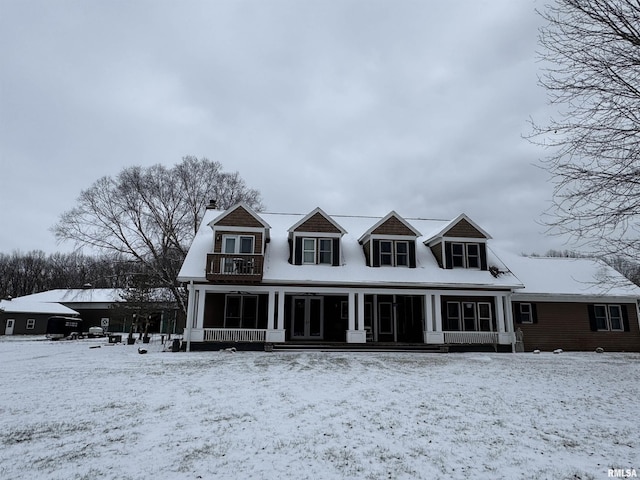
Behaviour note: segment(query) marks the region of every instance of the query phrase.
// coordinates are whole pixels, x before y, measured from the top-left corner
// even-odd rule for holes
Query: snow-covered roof
[[[500,255],[515,276],[521,280],[525,288],[514,293],[514,300],[535,298],[541,300],[562,296],[568,299],[587,301],[591,298],[606,297],[613,297],[629,299],[640,299],[640,288],[627,279],[614,269],[603,262],[598,260],[582,258],[569,258],[527,257],[506,253]]]
[[[83,288],[79,289],[56,289],[14,298],[12,302],[34,301],[35,302],[53,302],[67,304],[109,304],[118,303],[126,301],[122,296],[126,289],[114,288]],[[158,288],[153,291],[153,297],[160,301],[165,301],[171,297],[167,297],[167,289]]]
[[[305,214],[259,213],[260,217],[271,226],[271,240],[266,252],[263,276],[263,282],[282,284],[308,283],[313,284],[404,286],[465,287],[501,288],[506,289],[523,287],[515,276],[507,273],[494,277],[490,272],[471,269],[441,269],[430,250],[421,243],[449,225],[450,221],[412,218],[403,218],[421,235],[417,237],[416,254],[417,268],[389,267],[372,268],[367,266],[362,246],[357,241],[384,217],[331,215],[347,232],[341,239],[341,266],[315,265],[293,265],[288,262],[289,256],[288,230],[307,215]],[[213,252],[212,231],[207,225],[222,212],[215,210],[207,210],[178,276],[179,281],[205,282],[206,255]],[[506,265],[488,248],[487,253],[488,264],[506,272]]]
[[[78,315],[78,312],[72,309],[58,303],[21,300],[23,301],[18,301],[14,300],[0,300],[0,312],[9,313],[26,313],[41,314],[64,315]]]

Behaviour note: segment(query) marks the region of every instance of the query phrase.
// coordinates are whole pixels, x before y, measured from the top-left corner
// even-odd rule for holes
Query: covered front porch
[[[391,344],[449,346],[513,346],[515,342],[511,311],[510,292],[367,289],[243,286],[243,290],[233,290],[221,285],[191,285],[186,334],[187,347],[203,343],[233,344],[238,343],[273,344]]]

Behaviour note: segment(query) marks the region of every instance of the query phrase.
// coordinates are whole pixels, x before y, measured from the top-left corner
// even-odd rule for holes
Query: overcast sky
[[[536,62],[537,30],[542,21],[534,10],[545,5],[535,0],[446,1],[260,0],[102,1],[0,0],[0,252],[70,250],[72,245],[57,245],[49,229],[63,212],[73,207],[79,192],[104,175],[113,176],[129,165],[177,164],[185,154],[221,161],[226,171],[238,171],[250,187],[260,190],[268,212],[307,213],[318,206],[329,214],[384,215],[393,210],[406,217],[451,219],[464,212],[493,236],[495,244],[518,253],[564,248],[559,239],[545,236],[538,222],[552,195],[547,173],[533,165],[547,153],[521,137],[529,131],[528,118],[543,122],[550,114],[545,91],[536,84],[541,64]]]

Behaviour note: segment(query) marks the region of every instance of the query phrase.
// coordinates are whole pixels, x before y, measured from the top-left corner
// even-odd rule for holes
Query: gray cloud
[[[538,19],[535,1],[447,2],[403,1],[187,1],[183,2],[5,1],[0,19],[0,60],[3,66],[0,95],[0,156],[4,185],[0,192],[0,251],[58,248],[48,230],[59,214],[73,206],[78,193],[103,175],[113,175],[128,165],[174,164],[187,154],[217,159],[229,170],[239,170],[249,185],[261,191],[269,211],[307,212],[318,206],[330,213],[384,215],[393,209],[406,216],[451,218],[465,211],[502,243],[517,251],[545,251],[559,242],[543,236],[536,222],[552,194],[545,173],[532,165],[545,154],[522,138],[528,118],[548,115],[544,92],[536,84],[535,54]]]

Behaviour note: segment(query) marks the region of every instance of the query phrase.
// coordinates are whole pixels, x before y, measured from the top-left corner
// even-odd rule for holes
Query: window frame
[[[31,330],[35,329],[36,321],[35,319],[31,318],[30,318],[26,320],[26,328],[27,330]]]
[[[259,295],[233,294],[226,294],[225,298],[224,317],[223,328],[232,328],[255,329],[257,328],[259,317]],[[245,303],[248,299],[253,299],[255,302],[255,318],[252,326],[247,326],[246,323],[249,319],[245,319],[245,312],[246,308]],[[239,299],[239,304],[238,308],[239,312],[239,316],[229,317],[229,299]],[[238,320],[237,324],[229,325],[229,319]]]
[[[234,235],[224,234],[222,238],[222,244],[221,246],[222,254],[235,255],[251,255],[255,254],[255,235],[246,235],[242,234]],[[246,239],[250,239],[251,243],[251,247],[250,252],[243,252],[242,246],[243,240],[248,240]],[[227,240],[234,239],[234,252],[227,252]]]
[[[593,312],[596,329],[598,331],[624,332],[624,317],[621,304],[594,304]],[[619,327],[614,328],[613,323],[613,318],[617,319],[619,323]],[[618,315],[614,316],[611,311],[617,308]],[[605,313],[598,315],[598,308]]]
[[[525,324],[533,324],[533,310],[532,303],[524,302],[526,303],[520,303],[519,306],[519,312],[520,323]],[[528,307],[528,312],[524,312],[523,309],[524,305]],[[526,319],[525,315],[529,317]]]
[[[411,268],[411,249],[409,240],[377,239],[378,245],[378,267],[402,267]],[[400,252],[398,246],[401,245],[405,247],[405,252]],[[398,258],[403,258],[405,263],[400,262]],[[383,245],[388,246],[388,250],[383,249]]]
[[[312,237],[307,236],[301,237],[300,250],[301,259],[300,261],[302,265],[333,265],[333,238],[327,237]],[[312,243],[312,248],[306,248],[308,247],[307,243]],[[307,257],[312,256],[313,262]]]
[[[317,254],[317,239],[312,237],[303,237],[301,244],[301,262],[303,265],[316,264]],[[311,244],[311,249],[307,248],[307,244],[309,241]],[[307,260],[307,255],[311,255],[312,260]]]

